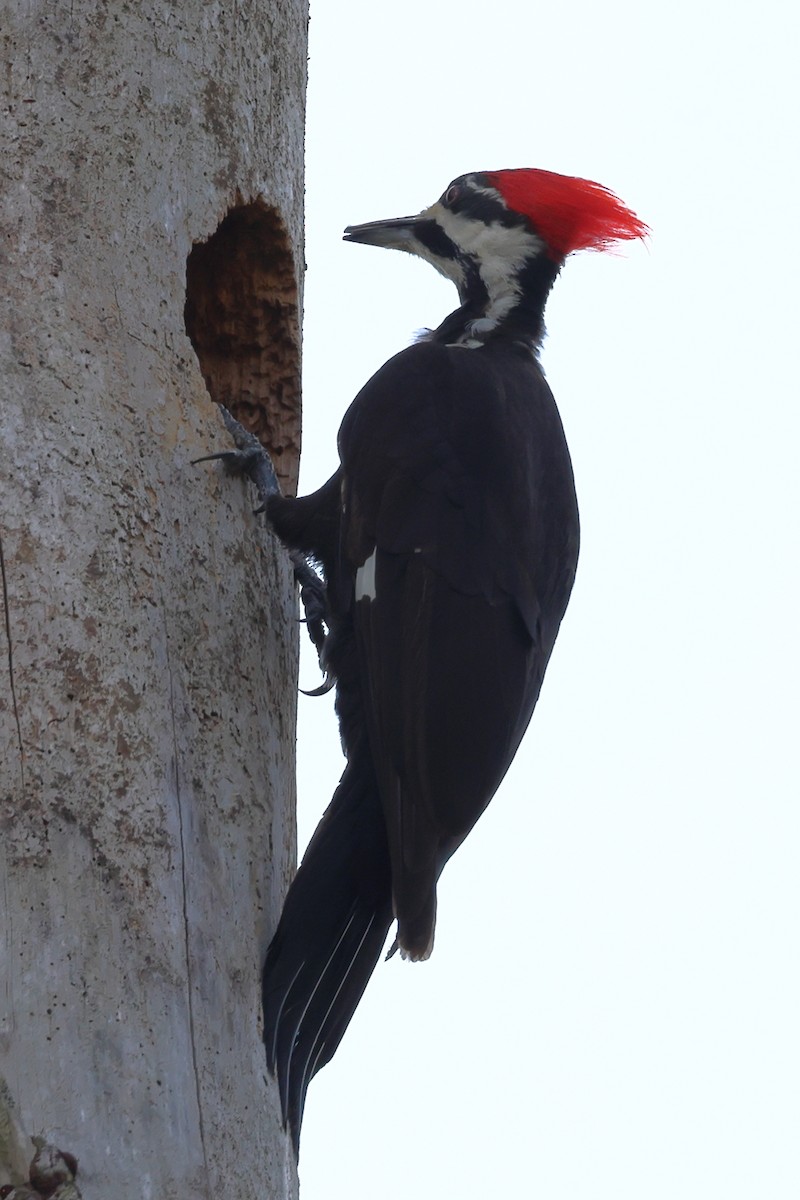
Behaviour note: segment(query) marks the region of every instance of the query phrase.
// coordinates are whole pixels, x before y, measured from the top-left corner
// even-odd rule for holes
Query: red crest
[[[527,217],[544,240],[553,258],[564,258],[571,253],[583,249],[605,250],[615,242],[647,237],[650,229],[612,191],[592,181],[538,169],[516,169],[486,172],[486,176],[490,183],[501,195],[507,206],[515,212]]]

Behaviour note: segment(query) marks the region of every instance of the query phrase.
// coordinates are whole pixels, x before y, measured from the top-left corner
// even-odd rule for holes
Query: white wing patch
[[[355,598],[356,602],[362,599],[374,600],[376,596],[376,558],[377,548],[374,548],[371,554],[366,560],[362,566],[357,569],[355,580]]]

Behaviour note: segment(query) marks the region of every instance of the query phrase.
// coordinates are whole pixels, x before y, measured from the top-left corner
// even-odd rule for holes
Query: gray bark
[[[261,1042],[259,969],[294,862],[294,760],[297,635],[296,596],[286,555],[251,512],[254,497],[246,485],[192,459],[228,444],[212,399],[225,401],[273,450],[285,487],[295,482],[299,449],[299,364],[306,0],[277,0],[261,5],[30,0],[0,13],[4,58],[1,285],[8,308],[0,337],[0,521],[3,606],[0,618],[0,1072],[17,1107],[11,1124],[78,1158],[77,1189],[86,1200],[294,1195],[297,1174]],[[0,1183],[21,1182],[18,1137],[14,1154],[0,1155]]]

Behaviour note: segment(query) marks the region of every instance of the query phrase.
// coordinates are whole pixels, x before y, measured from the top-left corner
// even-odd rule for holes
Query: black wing
[[[343,469],[316,493],[303,499],[273,498],[267,509],[281,538],[322,561],[328,586],[331,666],[337,677],[337,707],[349,765],[296,874],[265,964],[263,990],[268,1065],[278,1078],[283,1112],[297,1147],[307,1082],[337,1048],[380,954],[395,909],[402,949],[417,958],[429,952],[433,935],[436,878],[446,860],[469,830],[499,785],[527,725],[571,588],[577,555],[578,527],[571,468],[556,407],[537,365],[526,351],[507,346],[470,351],[422,343],[395,357],[367,384],[348,411],[339,437]]]
[[[422,343],[395,357],[366,385],[347,414],[339,437],[344,481],[343,551],[354,578],[354,619],[370,742],[386,821],[392,868],[392,889],[400,948],[412,958],[426,958],[432,947],[435,916],[435,884],[442,867],[485,808],[507,770],[531,716],[574,578],[578,545],[577,509],[569,455],[555,404],[537,363],[525,349],[508,344],[476,350]]]

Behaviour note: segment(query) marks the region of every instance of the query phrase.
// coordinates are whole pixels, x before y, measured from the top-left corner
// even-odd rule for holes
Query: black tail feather
[[[349,763],[331,802],[312,839],[287,896],[280,922],[268,952],[262,979],[267,1067],[278,1079],[283,1115],[297,1149],[307,1086],[314,1074],[333,1057],[383,949],[392,919],[390,864],[384,821],[373,768],[366,756],[360,757]]]

